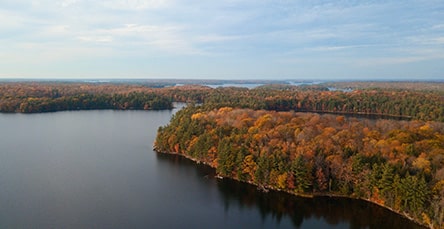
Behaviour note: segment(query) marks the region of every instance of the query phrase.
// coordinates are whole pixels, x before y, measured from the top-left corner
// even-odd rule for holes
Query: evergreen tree
[[[429,191],[424,177],[419,178],[416,176],[412,176],[408,174],[405,178],[401,179],[401,188],[402,192],[403,206],[405,210],[414,214],[414,215],[418,215],[423,209],[425,204],[429,197]]]
[[[219,142],[218,151],[218,163],[217,172],[221,174],[223,176],[230,176],[232,171],[233,171],[234,166],[235,156],[233,152],[232,151],[231,143],[228,138],[224,138]]]
[[[380,189],[386,204],[391,207],[393,206],[394,201],[393,182],[394,176],[392,167],[387,163],[384,163],[382,167],[382,173],[381,178],[379,182],[379,189]]]
[[[268,181],[270,170],[270,164],[266,157],[261,155],[262,156],[259,156],[257,164],[257,169],[255,173],[255,179],[258,184],[262,185],[266,185]]]
[[[305,191],[309,188],[312,183],[310,174],[307,167],[306,168],[306,164],[301,156],[297,156],[293,161],[291,165],[291,172],[293,173],[294,179],[295,191],[301,193]]]

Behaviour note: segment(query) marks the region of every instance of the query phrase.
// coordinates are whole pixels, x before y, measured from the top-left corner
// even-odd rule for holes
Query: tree
[[[429,191],[426,183],[424,177],[419,178],[416,176],[412,176],[408,174],[405,178],[401,179],[401,191],[404,203],[403,205],[404,209],[416,215],[417,215],[423,210],[425,202],[429,199]]]
[[[243,163],[243,173],[247,175],[249,177],[245,179],[253,179],[255,178],[255,174],[257,169],[257,165],[254,159],[253,155],[250,154],[245,157]]]
[[[232,147],[231,143],[228,138],[224,138],[219,142],[218,151],[218,163],[217,172],[219,173],[223,176],[230,176],[234,168],[235,159],[235,155],[232,151]]]
[[[393,170],[389,164],[385,163],[382,167],[382,173],[381,178],[379,182],[379,187],[383,196],[385,200],[386,205],[390,206],[391,208],[394,204],[395,198],[395,194],[393,191],[393,183],[394,177]]]
[[[328,182],[327,177],[326,177],[322,168],[318,168],[315,173],[316,179],[316,185],[318,190],[322,192],[326,191],[328,187]]]
[[[267,184],[267,183],[269,179],[270,168],[270,164],[267,158],[266,157],[261,155],[260,157],[259,155],[257,166],[258,164],[257,169],[255,173],[255,180],[258,184],[263,185]]]
[[[308,189],[312,183],[311,181],[311,177],[307,167],[306,168],[306,164],[301,156],[297,156],[293,161],[291,165],[291,172],[293,173],[295,189],[294,191],[300,193],[302,193],[308,190]]]

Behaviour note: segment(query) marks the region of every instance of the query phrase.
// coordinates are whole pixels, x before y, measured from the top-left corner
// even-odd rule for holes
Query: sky
[[[320,0],[109,0],[0,0],[0,78],[168,78],[213,79],[370,80],[444,80],[444,0],[374,0],[370,1],[344,0],[332,1]]]

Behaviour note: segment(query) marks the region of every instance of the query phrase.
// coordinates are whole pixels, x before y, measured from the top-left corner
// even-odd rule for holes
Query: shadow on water
[[[270,217],[280,224],[281,220],[288,217],[295,228],[310,228],[310,226],[303,224],[309,221],[324,221],[327,225],[337,228],[349,228],[353,229],[364,228],[385,228],[390,229],[394,228],[415,229],[424,228],[403,217],[379,206],[364,201],[346,198],[328,197],[302,198],[285,193],[272,190],[266,193],[258,190],[256,186],[228,179],[219,179],[214,183],[209,183],[210,186],[216,184],[224,205],[226,213],[233,208],[238,208],[239,210],[257,208],[263,221]],[[195,169],[197,178],[207,177],[215,180],[215,170],[208,166],[201,164],[197,164],[179,155],[157,154],[157,160],[173,164],[174,166],[189,167]]]

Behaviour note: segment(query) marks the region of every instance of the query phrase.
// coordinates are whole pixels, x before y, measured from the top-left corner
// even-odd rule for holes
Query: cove
[[[415,224],[383,208],[362,201],[331,198],[301,198],[273,191],[263,193],[253,186],[225,179],[214,179],[214,170],[204,165],[200,165],[179,156],[158,154],[151,150],[158,126],[167,124],[174,111],[127,111],[95,110],[90,111],[74,111],[38,114],[0,114],[0,228],[273,228],[419,228]]]

